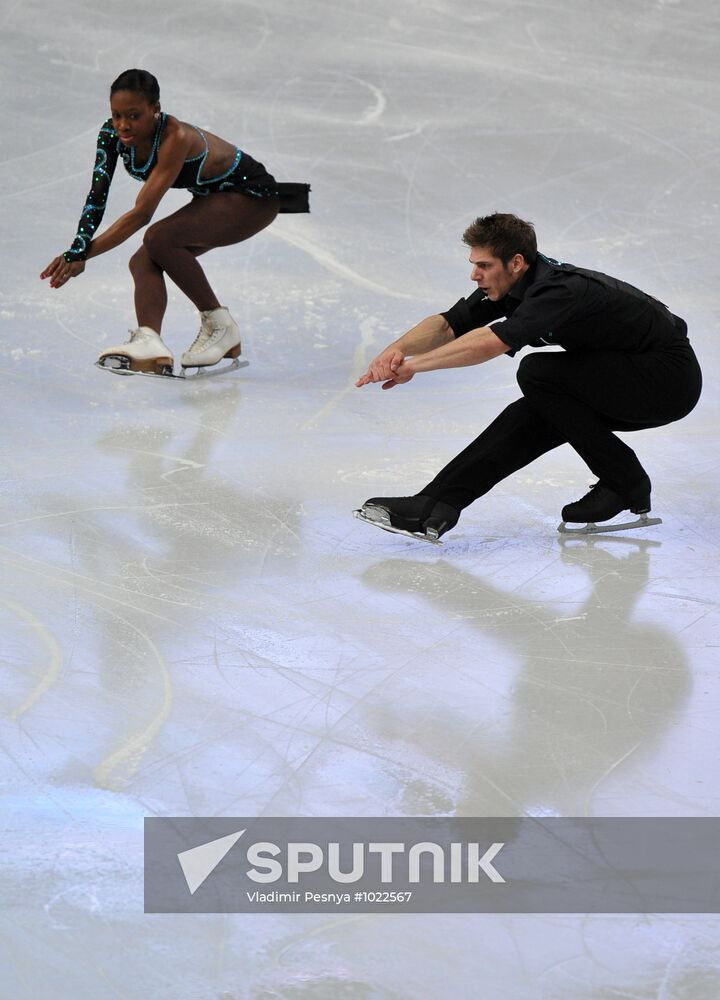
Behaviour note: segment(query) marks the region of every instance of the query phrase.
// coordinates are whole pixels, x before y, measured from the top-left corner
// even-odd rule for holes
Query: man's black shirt
[[[526,346],[538,347],[556,345],[568,351],[606,351],[641,352],[688,346],[686,323],[671,313],[663,303],[631,285],[610,276],[556,261],[539,254],[534,264],[501,300],[492,303],[479,289],[467,298],[461,299],[443,315],[457,337],[491,323],[493,332],[510,347],[512,354]]]

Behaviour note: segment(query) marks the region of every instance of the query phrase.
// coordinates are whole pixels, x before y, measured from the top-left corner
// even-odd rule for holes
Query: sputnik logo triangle
[[[236,833],[211,841],[189,850],[182,852],[177,855],[191,895],[201,886],[246,831],[242,830]]]

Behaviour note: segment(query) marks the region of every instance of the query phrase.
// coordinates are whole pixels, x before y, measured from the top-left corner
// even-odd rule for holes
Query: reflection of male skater
[[[381,381],[386,389],[409,381],[416,373],[478,364],[529,346],[557,345],[565,350],[523,358],[516,377],[523,394],[414,497],[371,497],[357,514],[386,529],[436,539],[456,524],[461,511],[507,476],[564,442],[571,444],[599,480],[588,494],[562,509],[563,522],[603,522],[628,509],[644,516],[650,509],[651,481],[634,452],[613,433],[665,425],[690,413],[700,396],[701,372],[687,337],[687,324],[656,299],[610,276],[559,262],[538,254],[533,226],[512,214],[496,214],[477,219],[463,234],[463,242],[470,247],[471,277],[479,289],[443,313],[424,319],[378,355],[355,385]],[[645,516],[627,526],[641,526]]]
[[[413,662],[414,691],[393,675],[358,707],[353,719],[362,732],[370,726],[386,760],[397,759],[398,744],[404,760],[429,762],[424,770],[409,768],[403,791],[403,810],[417,816],[417,799],[441,802],[439,810],[459,816],[528,815],[539,807],[554,816],[603,815],[597,788],[611,775],[630,788],[676,724],[691,691],[691,668],[676,629],[646,619],[640,612],[649,582],[657,576],[650,552],[661,544],[635,536],[592,536],[560,540],[557,550],[561,565],[584,580],[576,592],[564,593],[562,607],[525,593],[517,574],[510,589],[496,584],[496,576],[465,572],[456,562],[389,558],[368,566],[359,579],[373,592],[403,600],[409,620],[452,621],[456,640],[473,655],[460,654],[429,711],[421,678],[437,669],[424,655],[422,641],[408,634],[404,655]],[[476,697],[479,683],[489,697]],[[448,773],[459,778],[447,784]]]

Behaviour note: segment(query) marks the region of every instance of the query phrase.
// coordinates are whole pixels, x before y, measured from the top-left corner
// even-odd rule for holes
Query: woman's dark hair
[[[527,263],[533,265],[537,255],[537,247],[535,231],[532,223],[523,220],[512,214],[497,213],[476,219],[463,233],[463,242],[470,247],[488,247],[494,256],[498,258],[506,265],[515,254],[521,254]]]
[[[158,81],[151,73],[140,69],[130,69],[123,72],[112,84],[110,90],[110,95],[123,90],[139,93],[144,96],[149,104],[154,104],[160,101],[160,93]]]

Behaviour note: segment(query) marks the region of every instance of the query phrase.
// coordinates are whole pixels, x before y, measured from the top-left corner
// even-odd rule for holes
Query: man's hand
[[[394,370],[392,377],[383,383],[381,387],[383,390],[392,388],[397,385],[404,384],[410,381],[416,373],[411,367],[409,362],[405,361]]]
[[[50,278],[50,285],[54,288],[58,288],[65,284],[68,280],[81,274],[85,268],[85,261],[76,261],[68,263],[62,255],[53,259],[40,275],[41,279]]]
[[[385,350],[370,363],[367,373],[359,378],[356,383],[356,387],[361,387],[370,383],[390,380],[394,382],[398,368],[402,366],[405,359],[403,353],[396,348],[390,347]]]

